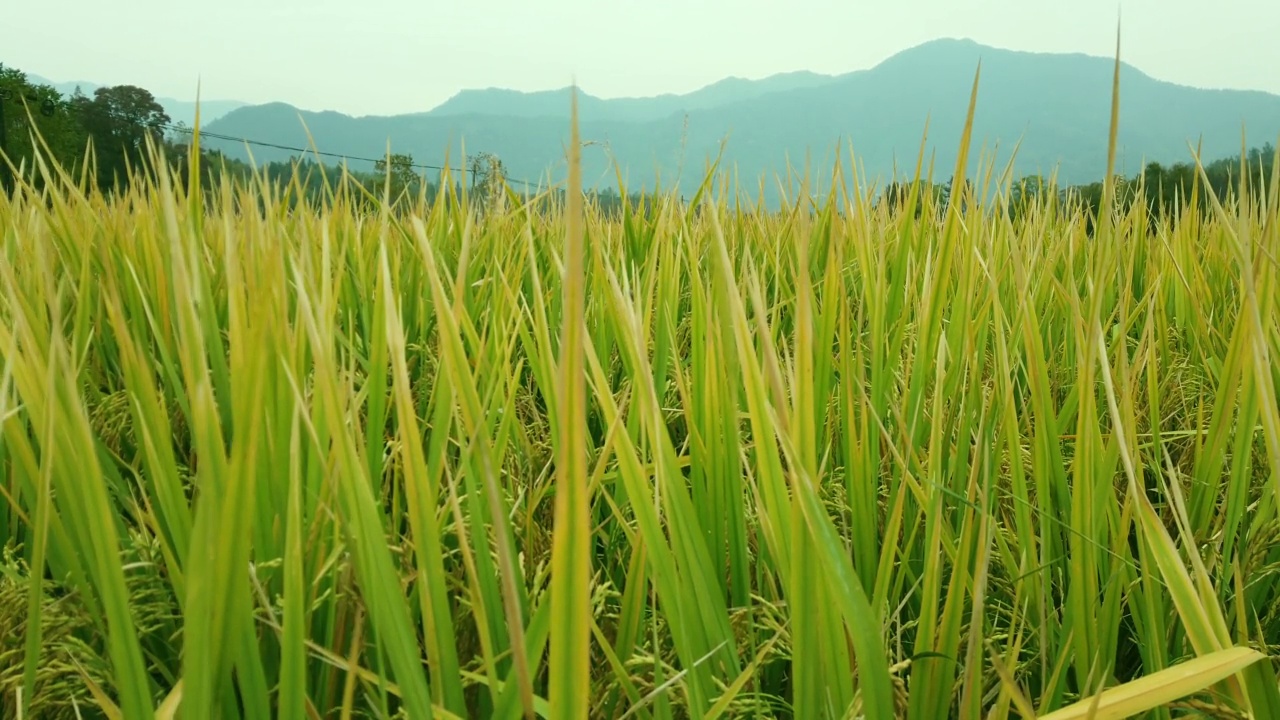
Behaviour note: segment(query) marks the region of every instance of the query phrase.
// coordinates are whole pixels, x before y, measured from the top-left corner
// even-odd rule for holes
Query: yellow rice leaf
[[[1250,648],[1238,646],[1203,655],[1194,659],[1110,689],[1043,716],[1039,720],[1069,720],[1077,718],[1089,718],[1093,720],[1109,720],[1129,717],[1156,708],[1200,691],[1240,671],[1266,656]]]

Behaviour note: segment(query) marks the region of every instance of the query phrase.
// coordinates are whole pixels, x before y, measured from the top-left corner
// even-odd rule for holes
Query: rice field
[[[158,171],[110,199],[53,165],[0,201],[0,538],[0,713],[23,718],[1083,718],[1280,717],[1275,653],[1280,642],[1280,404],[1279,184],[1269,177],[1264,202],[1225,198],[1151,217],[1143,203],[1104,206],[1098,221],[1048,198],[1007,213],[1012,178],[995,166],[968,177],[979,194],[903,214],[873,203],[849,159],[832,169],[832,191],[775,212],[738,204],[715,168],[690,204],[668,195],[615,216],[583,202],[573,149],[567,193],[482,208],[457,193],[369,212],[341,176],[324,206],[296,202],[284,186],[223,180],[210,188]]]

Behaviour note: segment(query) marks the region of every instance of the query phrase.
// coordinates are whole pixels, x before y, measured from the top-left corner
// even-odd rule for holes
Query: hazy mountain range
[[[163,107],[173,123],[183,123],[190,127],[194,125],[196,110],[196,102],[176,99],[169,97],[156,97],[156,101]],[[206,126],[211,122],[236,109],[249,105],[249,103],[233,100],[201,100],[200,105],[202,126]],[[33,83],[52,86],[65,96],[71,97],[78,88],[84,95],[92,97],[94,90],[102,86],[96,83],[80,81],[54,82],[33,74],[27,74],[28,80]]]
[[[863,174],[881,179],[913,173],[928,121],[925,164],[933,163],[935,180],[944,181],[953,171],[975,71],[982,62],[974,132],[974,153],[998,147],[996,162],[1001,170],[1019,142],[1015,174],[1054,174],[1068,183],[1089,183],[1105,175],[1114,59],[1076,54],[1046,54],[995,49],[968,40],[942,39],[904,50],[870,69],[832,76],[803,72],[782,74],[759,80],[730,78],[684,95],[606,99],[579,92],[582,138],[593,143],[584,150],[584,182],[593,188],[617,185],[610,157],[621,165],[628,189],[672,185],[678,172],[682,191],[693,192],[724,140],[723,168],[736,173],[738,185],[753,196],[763,179],[769,200],[776,200],[777,177],[801,170],[809,152],[815,179],[829,181],[838,148],[847,167],[851,147]],[[280,103],[233,108],[204,125],[209,132],[281,145],[311,147],[307,132],[320,150],[364,158],[383,156],[390,141],[392,152],[411,153],[417,163],[459,165],[463,140],[468,153],[486,151],[500,156],[511,178],[537,181],[549,174],[557,181],[564,177],[564,149],[568,141],[569,89],[529,93],[501,89],[465,90],[430,111],[405,115],[354,117],[335,112],[308,112]],[[1147,160],[1168,163],[1190,160],[1191,147],[1202,141],[1206,160],[1239,153],[1243,126],[1249,147],[1275,142],[1280,134],[1280,95],[1251,91],[1198,89],[1157,80],[1127,64],[1122,66],[1118,171],[1133,176]],[[278,148],[252,146],[253,159],[261,163],[295,154]],[[248,158],[244,143],[205,140],[234,157]]]

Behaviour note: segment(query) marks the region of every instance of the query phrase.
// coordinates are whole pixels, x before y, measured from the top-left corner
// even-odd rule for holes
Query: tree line
[[[1115,203],[1119,211],[1128,212],[1138,203],[1144,204],[1152,219],[1195,207],[1202,213],[1211,212],[1214,199],[1225,205],[1247,198],[1256,205],[1265,205],[1276,182],[1277,149],[1268,143],[1237,157],[1220,158],[1206,163],[1202,160],[1203,176],[1193,161],[1185,161],[1166,165],[1153,161],[1146,164],[1140,173],[1132,177],[1116,174],[1114,178]],[[1105,189],[1103,180],[1077,185],[1060,185],[1040,175],[1028,175],[1011,182],[1002,210],[1017,219],[1029,209],[1047,200],[1062,208],[1083,210],[1090,227],[1102,205]],[[942,183],[893,181],[878,194],[877,202],[896,212],[912,212],[917,218],[929,211],[939,215],[947,206],[952,190],[952,180]],[[964,199],[972,199],[978,192],[971,181],[966,180]]]
[[[4,140],[0,160],[0,183],[8,191],[16,176],[38,188],[45,180],[37,165],[36,156],[51,160],[77,180],[84,179],[105,194],[124,192],[139,173],[151,173],[151,149],[160,151],[184,188],[190,184],[193,132],[181,123],[175,124],[150,91],[133,85],[101,87],[88,96],[78,90],[66,98],[55,87],[31,81],[21,70],[0,64],[0,140]],[[317,206],[330,203],[340,194],[347,202],[374,207],[388,197],[397,205],[432,202],[447,182],[457,196],[467,195],[478,204],[489,205],[507,196],[506,169],[500,158],[490,153],[477,153],[448,180],[428,177],[410,153],[393,154],[376,162],[371,172],[300,156],[255,167],[202,144],[199,154],[199,182],[207,192],[217,188],[223,175],[241,181],[260,179],[282,190],[282,202]],[[599,193],[598,202],[606,210],[620,210],[623,199],[611,189]],[[640,194],[632,193],[633,206],[640,202]]]
[[[133,85],[102,87],[85,96],[79,88],[68,98],[51,86],[31,81],[23,71],[0,64],[0,184],[10,191],[16,178],[39,188],[46,181],[35,158],[51,161],[78,181],[83,180],[107,195],[124,192],[132,181],[153,172],[152,151],[159,151],[185,188],[191,181],[193,132],[181,123],[175,124],[150,91]],[[338,191],[354,201],[375,204],[388,192],[397,201],[433,200],[442,183],[421,173],[411,155],[397,154],[378,161],[372,171],[362,171],[332,163],[321,163],[301,156],[256,167],[212,148],[200,147],[198,163],[202,188],[215,189],[224,175],[244,182],[259,178],[284,189],[285,201],[325,203]],[[485,153],[471,160],[472,191],[483,192],[503,170],[499,159]],[[454,189],[462,191],[460,179]]]
[[[91,179],[100,187],[118,187],[127,181],[130,168],[141,168],[148,137],[160,143],[169,120],[162,106],[144,89],[127,85],[98,88],[91,97],[78,92],[68,99],[51,86],[30,82],[21,71],[0,64],[0,102],[2,106],[5,161],[0,171],[6,182],[13,183],[13,173],[20,172],[24,178],[40,176],[33,169],[37,148],[44,158],[53,160],[61,167],[77,175],[91,171]]]
[[[155,97],[146,89],[128,84],[97,88],[90,97],[78,91],[66,98],[55,87],[30,81],[22,71],[0,64],[0,138],[4,157],[0,157],[0,183],[10,189],[15,172],[37,187],[43,182],[34,160],[38,152],[79,179],[85,179],[107,194],[125,190],[136,173],[150,171],[149,146],[161,150],[182,183],[189,183],[192,132],[180,124],[175,125]],[[272,162],[255,170],[249,164],[210,148],[201,148],[199,164],[202,188],[216,188],[224,173],[241,180],[260,178],[285,189],[287,200],[318,205],[333,200],[336,179],[342,177],[341,189],[352,201],[377,205],[387,193],[394,202],[433,201],[442,188],[442,178],[431,180],[409,154],[395,154],[377,162],[372,172],[301,158]],[[1151,161],[1136,177],[1115,177],[1116,200],[1125,211],[1141,198],[1154,216],[1195,204],[1207,211],[1210,200],[1203,177],[1191,161],[1166,165]],[[1203,166],[1208,188],[1221,201],[1238,197],[1241,191],[1258,200],[1271,183],[1277,152],[1270,143],[1241,157],[1217,159]],[[1061,187],[1040,176],[1028,176],[1014,182],[1005,209],[1015,216],[1046,196],[1096,215],[1103,199],[1103,182]],[[479,153],[450,184],[459,196],[469,174],[469,196],[484,206],[511,198],[502,160],[488,153]],[[901,211],[911,201],[917,217],[927,208],[944,209],[953,190],[949,180],[944,183],[889,183],[878,199]],[[648,210],[654,199],[635,191],[624,197],[611,188],[588,192],[589,198],[603,213],[620,213],[625,208]],[[550,193],[542,201],[557,202],[561,193]],[[973,187],[970,183],[961,200],[971,200]]]

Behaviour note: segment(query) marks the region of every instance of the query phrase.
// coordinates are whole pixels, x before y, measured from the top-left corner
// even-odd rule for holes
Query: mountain
[[[661,120],[681,111],[706,109],[734,102],[752,99],[773,92],[821,86],[835,81],[836,77],[802,71],[775,75],[759,80],[730,77],[685,95],[665,94],[653,97],[602,99],[580,91],[578,96],[580,122],[602,121],[647,122]],[[571,88],[529,93],[504,89],[464,90],[425,115],[433,117],[447,117],[471,115],[497,115],[524,118],[569,118]]]
[[[863,179],[913,174],[928,124],[925,166],[939,182],[952,175],[976,69],[982,62],[971,158],[996,147],[997,173],[1003,170],[1017,144],[1016,175],[1056,173],[1062,183],[1088,183],[1105,175],[1114,59],[1076,54],[1043,54],[991,48],[969,40],[943,38],[904,50],[870,69],[834,76],[789,73],[758,81],[728,79],[686,95],[612,99],[580,95],[583,141],[595,141],[582,153],[587,186],[617,186],[610,158],[618,161],[629,189],[670,187],[678,172],[681,191],[692,194],[725,140],[722,169],[735,173],[740,186],[752,190],[763,178],[767,202],[778,201],[777,178],[803,167],[808,154],[816,182],[829,181],[837,150],[846,164],[852,147]],[[236,109],[206,126],[211,133],[294,147],[311,147],[307,131],[318,149],[358,157],[382,157],[390,140],[392,152],[411,153],[418,163],[440,165],[446,155],[458,166],[463,141],[468,152],[488,151],[502,158],[510,177],[537,181],[549,173],[557,182],[564,177],[564,148],[568,141],[568,89],[529,94],[495,89],[463,92],[431,111],[409,115],[353,117],[334,112],[308,113],[280,103]],[[1251,146],[1275,141],[1280,131],[1280,96],[1261,92],[1199,89],[1157,80],[1129,65],[1122,64],[1117,171],[1132,176],[1148,161],[1168,163],[1190,160],[1192,148],[1202,141],[1204,158],[1228,157],[1240,151],[1242,125]],[[252,153],[257,162],[284,159],[294,152],[256,145]],[[243,142],[209,142],[232,156],[247,158]],[[351,166],[367,170],[372,163],[352,161]]]
[[[163,107],[173,123],[184,123],[189,126],[194,126],[196,107],[196,103],[167,97],[156,97],[156,101]],[[247,107],[249,103],[233,100],[201,100],[200,105],[202,127],[238,108]],[[65,96],[69,97],[74,94],[77,88],[88,97],[101,85],[85,81],[54,82],[36,75],[26,74],[30,82],[52,86]]]

